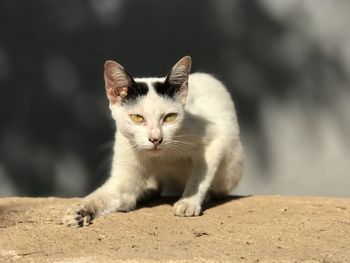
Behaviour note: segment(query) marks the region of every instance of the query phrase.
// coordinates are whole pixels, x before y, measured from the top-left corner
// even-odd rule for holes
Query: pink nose
[[[162,143],[163,139],[164,138],[149,138],[149,141],[153,143],[154,145],[158,145]]]

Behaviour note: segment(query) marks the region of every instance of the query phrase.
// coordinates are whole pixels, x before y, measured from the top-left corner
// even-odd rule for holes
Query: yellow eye
[[[144,122],[144,117],[140,115],[136,114],[131,114],[130,117],[133,122],[139,124]]]
[[[167,114],[164,118],[164,122],[172,122],[177,118],[177,114],[175,113],[171,113]]]

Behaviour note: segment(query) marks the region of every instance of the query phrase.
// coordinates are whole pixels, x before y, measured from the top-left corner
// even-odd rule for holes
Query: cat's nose
[[[163,139],[162,137],[158,138],[149,138],[149,141],[153,143],[154,145],[158,145],[162,143]]]

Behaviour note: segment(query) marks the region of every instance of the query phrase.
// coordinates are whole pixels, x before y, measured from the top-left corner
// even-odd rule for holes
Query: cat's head
[[[110,109],[117,124],[118,131],[128,138],[131,144],[137,151],[148,152],[151,154],[159,154],[174,146],[174,142],[177,141],[176,132],[181,128],[184,118],[184,108],[188,92],[188,79],[191,67],[191,58],[187,56],[178,61],[172,68],[169,73],[165,78],[152,78],[134,79],[119,63],[112,61],[106,61],[104,70],[105,86]]]

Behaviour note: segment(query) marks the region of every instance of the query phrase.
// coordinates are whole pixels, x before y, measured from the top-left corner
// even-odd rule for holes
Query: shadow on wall
[[[349,166],[350,103],[349,77],[350,73],[350,35],[347,31],[349,3],[322,0],[314,3],[318,8],[312,8],[311,2],[301,3],[274,0],[262,1],[167,1],[118,1],[104,0],[76,1],[64,3],[57,1],[41,1],[21,3],[21,9],[16,2],[0,1],[0,23],[1,27],[0,56],[0,195],[52,195],[69,196],[86,194],[104,181],[108,175],[114,131],[104,94],[102,71],[104,60],[112,58],[124,65],[135,76],[148,76],[165,75],[172,64],[185,54],[192,54],[195,71],[211,72],[227,84],[236,103],[247,157],[247,173],[239,189],[239,194],[262,193],[349,195]]]

